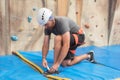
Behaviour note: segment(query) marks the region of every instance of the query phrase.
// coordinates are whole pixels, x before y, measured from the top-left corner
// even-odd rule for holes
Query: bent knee
[[[63,67],[68,66],[72,66],[71,60],[64,60],[62,63],[62,65]]]
[[[64,61],[60,64],[64,67],[68,65],[67,64],[66,61]]]
[[[73,64],[71,62],[66,64],[69,66],[72,66]]]

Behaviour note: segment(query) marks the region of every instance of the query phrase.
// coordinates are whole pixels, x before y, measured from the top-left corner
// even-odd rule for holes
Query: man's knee
[[[64,67],[68,65],[66,64],[64,60],[61,65]]]
[[[69,66],[72,66],[73,64],[71,62],[66,64]]]
[[[68,66],[72,66],[71,60],[64,60],[62,63],[62,65],[63,67]]]

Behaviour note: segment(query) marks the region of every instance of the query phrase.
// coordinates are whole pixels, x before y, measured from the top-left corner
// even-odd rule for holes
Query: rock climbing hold
[[[86,27],[84,28],[89,28],[90,27],[88,23],[87,22],[84,26]]]
[[[103,37],[103,35],[100,36]]]
[[[118,20],[117,25],[120,25],[120,21],[119,22]]]
[[[36,11],[38,9],[35,7],[33,7],[33,11]]]
[[[12,41],[17,41],[18,39],[19,38],[15,35],[11,36],[11,38]]]
[[[32,20],[32,16],[28,16],[28,19],[27,17],[29,24]]]
[[[35,26],[34,25],[33,30],[37,30],[38,28],[39,27]]]
[[[23,26],[22,28],[21,26],[18,31],[21,32],[24,30]]]
[[[96,29],[98,26],[99,25],[96,25]]]
[[[70,5],[72,5],[72,2],[70,2]]]
[[[106,21],[106,18],[104,18],[104,21]]]
[[[78,12],[75,13],[78,14]]]
[[[92,19],[95,17],[93,16],[89,17]]]
[[[88,35],[91,36],[92,36],[92,34]]]

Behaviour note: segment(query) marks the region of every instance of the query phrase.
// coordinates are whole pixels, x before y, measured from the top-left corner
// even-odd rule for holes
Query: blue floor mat
[[[72,80],[115,80],[116,78],[120,78],[120,63],[119,65],[120,57],[120,47],[119,45],[117,46],[108,46],[102,47],[90,46],[86,47],[78,48],[76,52],[76,55],[81,55],[86,53],[90,51],[90,50],[94,50],[95,54],[95,57],[96,61],[100,63],[105,65],[105,66],[97,64],[95,64],[91,63],[86,60],[83,61],[75,65],[68,67],[61,67],[61,65],[59,69],[60,73],[59,74],[55,74],[53,75],[63,77],[70,78]],[[0,56],[0,80],[34,80],[47,80],[47,78],[46,78],[38,72],[34,70],[29,66],[22,61],[17,57],[13,55],[9,56]],[[19,51],[23,56],[35,63],[39,66],[44,70],[46,70],[46,69],[42,67],[41,62],[42,58],[41,53],[42,55],[41,51],[36,52],[34,51],[24,52],[26,51]],[[53,62],[53,51],[51,50],[48,55],[47,58],[47,60],[49,64],[49,66],[52,66]]]
[[[80,55],[82,52],[83,54],[91,50],[93,50],[95,53],[95,60],[100,63],[115,69],[120,70],[120,63],[119,65],[120,57],[120,45],[113,45],[115,46],[110,46],[100,47],[90,46],[88,47],[78,48],[77,53],[77,55]]]
[[[13,55],[11,56],[0,56],[0,80],[49,80],[43,76],[38,72],[34,70],[29,66],[22,61],[17,57]]]

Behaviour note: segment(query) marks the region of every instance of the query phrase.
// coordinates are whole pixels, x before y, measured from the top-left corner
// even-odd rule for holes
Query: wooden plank
[[[4,40],[5,50],[6,55],[7,54],[11,54],[11,46],[10,33],[10,0],[5,0],[5,18],[4,31],[5,29],[4,36],[3,40],[4,38],[3,42]]]
[[[10,32],[9,19],[9,0],[2,0],[0,3],[1,7],[0,5],[0,52],[1,50],[0,55],[10,54],[11,53],[11,49],[10,36]]]
[[[67,16],[68,8],[69,2],[68,1],[70,0],[57,0],[57,15],[60,16]]]
[[[109,41],[109,45],[119,45],[120,43],[120,35],[119,37],[120,31],[120,16],[119,18],[120,12],[120,0],[117,0],[117,2],[115,6],[116,7],[115,10],[112,24],[110,35]]]
[[[112,27],[114,15],[115,13],[115,11],[117,0],[109,0],[109,10],[108,23],[108,42],[109,44],[110,35]]]
[[[81,26],[81,21],[82,9],[82,2],[84,1],[80,0],[76,0],[76,20],[78,25]]]
[[[42,0],[42,5],[43,7],[47,7],[46,4],[46,0]]]
[[[3,21],[4,23],[3,18],[3,14],[2,16],[3,12],[3,8],[5,8],[5,6],[1,4],[5,3],[2,1],[4,0],[0,1],[0,55],[3,55],[4,51],[3,48],[4,46],[3,47],[3,42],[2,38],[3,40],[2,36],[3,38],[2,34],[3,34],[2,32],[3,28],[2,30],[3,26]]]

